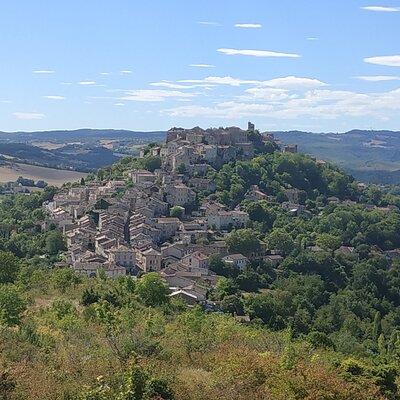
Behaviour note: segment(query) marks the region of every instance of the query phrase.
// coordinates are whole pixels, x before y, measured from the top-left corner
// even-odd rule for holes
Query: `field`
[[[12,166],[10,165],[0,166],[0,182],[5,183],[3,182],[15,181],[20,176],[37,181],[38,180],[45,180],[49,185],[60,186],[66,182],[70,182],[77,181],[88,174],[74,171],[63,170],[17,163]]]

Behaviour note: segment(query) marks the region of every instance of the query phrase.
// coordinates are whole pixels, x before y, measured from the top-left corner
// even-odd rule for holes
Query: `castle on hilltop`
[[[191,172],[198,175],[210,165],[214,167],[219,167],[224,163],[239,159],[246,160],[251,159],[255,153],[255,147],[254,138],[257,134],[259,141],[262,141],[261,135],[255,129],[254,123],[249,122],[247,131],[237,127],[226,127],[203,129],[199,127],[195,127],[191,129],[178,128],[174,127],[167,132],[166,143],[164,147],[159,147],[152,150],[152,155],[159,156],[163,159],[163,170],[176,171],[180,171]],[[265,137],[265,140],[271,140],[271,137]]]

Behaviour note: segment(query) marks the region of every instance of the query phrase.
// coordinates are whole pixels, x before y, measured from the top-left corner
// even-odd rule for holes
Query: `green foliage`
[[[294,249],[295,243],[291,236],[288,232],[281,228],[275,228],[267,235],[267,241],[269,248],[281,251],[285,255],[289,255]]]
[[[183,207],[179,206],[173,206],[170,210],[170,216],[173,217],[178,218],[182,218],[185,212],[185,209]]]
[[[60,231],[51,231],[47,236],[45,240],[45,245],[46,253],[50,255],[56,255],[61,251],[66,250],[66,246],[64,238]]]
[[[177,168],[176,167],[176,172],[179,174],[186,174],[187,172],[187,170],[185,164],[181,163],[183,164],[179,164]]]
[[[161,167],[161,158],[157,156],[146,156],[146,157],[140,160],[140,162],[143,168],[149,171],[153,172]]]
[[[20,270],[21,266],[20,260],[10,252],[4,252],[0,251],[0,284],[9,283],[14,282]]]
[[[169,295],[169,290],[166,284],[160,276],[160,275],[154,272],[146,274],[139,279],[136,285],[135,291],[141,301],[147,306],[156,307],[164,304],[169,301],[168,293]]]
[[[19,291],[15,286],[9,285],[0,285],[0,324],[10,326],[17,325],[20,323],[22,314],[26,308],[26,302],[21,295]]]
[[[231,253],[239,253],[247,256],[254,252],[258,252],[261,246],[258,238],[254,235],[254,231],[251,229],[240,229],[232,231],[225,239]]]
[[[295,154],[274,152],[270,154],[264,154],[249,161],[238,161],[223,165],[214,177],[217,184],[217,194],[219,200],[232,207],[241,202],[251,185],[257,185],[269,195],[281,196],[284,188],[293,187],[304,191],[310,198],[314,199],[320,194],[337,196],[341,198],[355,196],[356,192],[353,185],[353,179],[336,168],[328,164],[322,165],[317,164],[309,157],[302,154]]]
[[[63,293],[64,293],[70,288],[79,283],[80,279],[72,269],[65,268],[56,269],[52,277],[52,282],[55,288],[59,290]]]

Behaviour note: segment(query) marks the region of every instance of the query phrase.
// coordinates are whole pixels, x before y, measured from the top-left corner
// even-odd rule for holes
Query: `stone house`
[[[240,254],[231,254],[222,258],[223,262],[225,263],[241,270],[242,270],[247,266],[249,261],[248,260],[244,255]]]
[[[144,272],[159,271],[161,270],[162,254],[156,250],[152,248],[148,249],[143,251],[137,251],[137,264]]]

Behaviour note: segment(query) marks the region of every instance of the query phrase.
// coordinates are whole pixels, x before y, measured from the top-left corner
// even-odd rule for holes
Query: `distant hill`
[[[165,132],[161,131],[150,132],[104,129],[79,129],[77,130],[65,130],[22,132],[0,132],[0,164],[12,161],[54,168],[88,172],[114,163],[121,154],[132,154],[125,151],[135,145],[139,147],[148,143],[161,141],[165,140]],[[112,141],[117,147],[108,147],[102,142]]]
[[[400,184],[400,131],[373,131],[353,130],[345,133],[314,133],[298,131],[278,132],[273,132],[276,138],[286,144],[291,143],[298,144],[299,151],[307,153],[319,158],[335,163],[349,172],[362,181],[380,183],[389,183]]]
[[[117,130],[109,129],[78,129],[76,130],[61,130],[45,131],[23,132],[0,132],[0,140],[13,141],[11,142],[28,141],[47,140],[60,142],[73,141],[83,141],[85,142],[94,140],[95,141],[103,139],[117,139],[121,140],[126,139],[136,139],[148,141],[152,140],[156,141],[165,138],[165,131],[142,132],[144,131]]]
[[[12,161],[60,169],[73,170],[88,172],[111,164],[119,158],[111,151],[101,146],[95,146],[69,145],[56,149],[49,150],[45,149],[25,143],[8,142],[4,143],[0,143],[0,164],[6,164]]]

